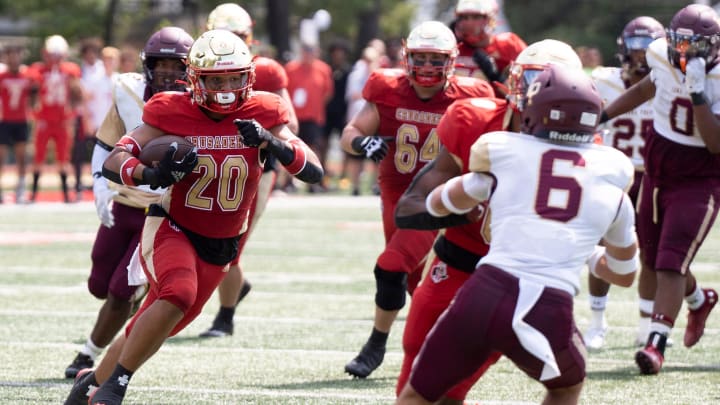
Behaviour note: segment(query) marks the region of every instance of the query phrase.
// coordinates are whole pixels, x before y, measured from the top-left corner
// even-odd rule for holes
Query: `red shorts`
[[[67,121],[55,122],[37,121],[36,126],[34,146],[34,160],[35,165],[40,165],[45,162],[47,153],[47,147],[50,140],[54,141],[56,160],[59,163],[65,163],[69,162],[69,155],[71,140],[71,136],[70,125]]]

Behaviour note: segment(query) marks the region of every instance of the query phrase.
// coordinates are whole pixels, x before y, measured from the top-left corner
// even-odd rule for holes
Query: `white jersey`
[[[655,96],[652,101],[654,112],[654,128],[658,134],[674,142],[689,146],[706,147],[693,121],[693,113],[691,100],[684,83],[685,75],[678,69],[671,65],[668,58],[666,38],[659,38],[651,43],[646,52],[646,58],[651,70],[651,78],[656,88]],[[719,116],[720,112],[720,64],[713,67],[706,76],[705,91],[705,96],[713,113]]]
[[[592,144],[576,145],[552,143],[526,134],[500,131],[485,134],[472,145],[470,159],[470,170],[474,172],[489,172],[497,179],[496,186],[489,201],[492,240],[488,254],[478,263],[493,265],[521,278],[566,291],[575,296],[580,290],[579,275],[594,248],[616,219],[621,202],[630,204],[629,199],[623,197],[633,178],[634,171],[631,161],[618,150],[607,146]]]
[[[653,127],[653,113],[652,103],[648,101],[629,112],[616,117],[605,123],[601,128],[606,130],[603,137],[603,143],[619,150],[631,159],[636,171],[644,171],[644,159],[642,153],[645,144],[645,140],[651,132]],[[605,105],[608,105],[626,91],[626,83],[622,76],[622,69],[617,67],[599,67],[592,71],[592,77]]]
[[[125,125],[126,131],[129,131],[142,124],[142,115],[144,104],[143,98],[146,87],[144,77],[137,73],[127,73],[119,76],[116,82],[113,93],[113,100],[116,106],[119,115]]]

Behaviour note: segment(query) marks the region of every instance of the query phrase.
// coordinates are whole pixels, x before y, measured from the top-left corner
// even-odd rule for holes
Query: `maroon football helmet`
[[[691,58],[697,57],[704,58],[708,67],[713,66],[720,46],[720,27],[717,14],[711,7],[699,4],[690,4],[679,11],[675,14],[666,33],[668,45],[668,56],[672,64],[684,72],[686,64]]]
[[[569,68],[551,63],[531,82],[526,95],[525,106],[521,114],[521,128],[522,132],[553,141],[573,143],[593,143],[594,137],[602,109],[602,100],[591,78],[581,70]]]
[[[653,41],[665,35],[665,30],[661,23],[652,17],[644,16],[639,16],[627,23],[621,34],[617,39],[618,51],[618,57],[624,70],[628,73],[643,76],[649,74],[649,68],[644,57],[637,56],[633,57],[633,51],[640,51],[644,52]]]
[[[141,55],[143,70],[150,95],[158,92],[175,90],[176,91],[185,91],[185,85],[177,82],[186,80],[186,73],[184,68],[180,71],[175,72],[163,80],[158,81],[154,80],[155,74],[155,66],[158,59],[176,59],[184,61],[187,57],[190,48],[194,40],[187,32],[178,27],[164,27],[153,34],[146,43]]]

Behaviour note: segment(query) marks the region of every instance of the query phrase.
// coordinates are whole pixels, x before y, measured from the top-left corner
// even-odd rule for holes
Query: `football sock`
[[[607,295],[603,296],[595,296],[591,295],[590,294],[589,299],[590,306],[593,311],[603,311],[605,310],[608,297]]]
[[[128,370],[118,363],[115,368],[113,372],[107,381],[103,385],[107,386],[112,392],[124,397],[128,385],[133,373],[132,371]]]
[[[696,284],[694,290],[689,295],[685,296],[685,300],[689,309],[691,310],[695,310],[699,308],[704,304],[705,300],[705,296],[703,290]]]
[[[235,307],[225,307],[221,306],[218,313],[217,318],[225,323],[229,323],[227,324],[233,323],[233,319],[235,311]]]
[[[389,333],[382,332],[373,327],[373,330],[368,341],[372,346],[377,347],[385,347],[389,334]]]
[[[81,348],[80,353],[84,354],[90,357],[94,361],[102,352],[104,349],[95,345],[89,336],[83,348]]]
[[[642,314],[644,314],[648,315],[648,317],[653,313],[654,301],[655,300],[650,300],[639,298],[638,302],[639,310]]]
[[[66,202],[69,200],[68,192],[67,179],[67,175],[65,172],[61,172],[60,175],[61,186],[64,198]]]
[[[34,172],[33,175],[32,192],[33,200],[37,194],[38,190],[39,180],[40,176],[40,172]]]

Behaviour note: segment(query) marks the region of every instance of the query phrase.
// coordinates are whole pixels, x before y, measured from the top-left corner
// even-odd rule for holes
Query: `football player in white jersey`
[[[74,378],[81,370],[93,367],[95,359],[112,340],[125,323],[131,312],[132,303],[143,296],[137,292],[138,287],[128,285],[128,263],[138,243],[145,217],[145,210],[151,203],[158,202],[164,189],[152,190],[147,186],[128,187],[111,183],[101,175],[102,165],[115,144],[125,133],[141,124],[144,103],[154,94],[163,91],[185,91],[185,86],[175,82],[186,78],[184,61],[193,42],[193,38],[180,27],[164,27],[150,36],[141,54],[144,75],[134,72],[121,74],[115,83],[113,93],[113,104],[97,132],[97,142],[93,152],[92,165],[94,180],[93,189],[97,213],[101,223],[92,250],[92,267],[88,285],[91,294],[104,301],[88,340],[65,372],[66,378]],[[69,404],[87,403],[87,397],[83,391],[79,402],[65,402]]]
[[[651,43],[646,54],[651,73],[607,106],[603,114],[604,119],[616,117],[651,99],[654,112],[652,133],[645,143],[645,172],[638,200],[638,233],[644,268],[655,270],[657,283],[648,338],[644,348],[636,353],[635,360],[642,374],[657,374],[662,366],[667,340],[685,298],[689,312],[683,342],[686,347],[693,347],[703,335],[707,318],[717,302],[717,291],[700,288],[689,267],[717,217],[720,198],[720,136],[720,67],[718,56],[720,45],[720,24],[716,13],[710,6],[691,4],[678,11],[671,20],[666,36]]]
[[[489,199],[492,241],[490,248],[428,336],[414,364],[410,379],[398,399],[397,404],[429,404],[439,398],[458,381],[474,372],[479,365],[496,351],[501,352],[531,377],[543,383],[547,389],[545,403],[577,403],[585,376],[584,348],[572,316],[573,298],[580,289],[580,273],[599,240],[603,238],[605,249],[591,265],[596,274],[614,284],[631,286],[638,263],[633,207],[625,191],[632,181],[633,167],[628,158],[616,149],[593,143],[602,108],[602,100],[592,81],[583,71],[552,64],[537,76],[528,89],[522,113],[521,133],[501,131],[484,134],[472,145],[469,166],[471,172],[451,179],[433,190],[426,200],[428,212],[438,217],[469,212],[481,202]]]
[[[644,53],[651,42],[665,36],[664,26],[652,17],[640,16],[627,23],[618,39],[618,56],[622,67],[600,67],[592,71],[592,77],[606,106],[631,86],[643,79],[650,72]],[[644,169],[644,160],[642,154],[648,133],[652,130],[653,109],[650,102],[646,102],[636,108],[605,123],[604,144],[614,147],[627,155],[635,167],[635,177],[628,194],[635,205]],[[588,286],[589,300],[592,313],[590,324],[584,335],[585,344],[590,349],[599,349],[603,347],[608,326],[605,315],[605,311],[610,284],[589,273]],[[655,274],[651,271],[640,272],[639,292],[641,321],[637,339],[643,346],[647,338],[655,290]]]

